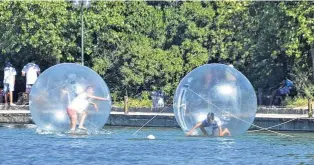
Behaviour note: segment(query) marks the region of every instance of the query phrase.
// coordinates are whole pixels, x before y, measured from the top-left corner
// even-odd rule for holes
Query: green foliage
[[[222,62],[228,59],[232,60],[235,67],[247,76],[255,88],[269,88],[279,83],[283,77],[288,77],[295,82],[300,95],[308,97],[313,96],[311,84],[314,76],[311,49],[314,49],[313,20],[314,7],[313,2],[306,1],[290,2],[261,2],[247,1],[240,2],[228,1],[196,2],[170,1],[154,2],[150,1],[128,2],[95,1],[88,9],[84,9],[84,48],[85,64],[95,70],[107,83],[115,101],[122,101],[125,94],[134,99],[141,95],[144,100],[149,100],[149,92],[156,90],[163,90],[171,97],[181,79],[193,69],[208,62]],[[43,70],[59,62],[81,62],[81,33],[80,10],[74,7],[70,1],[10,1],[6,0],[0,2],[0,63],[10,59],[18,71],[34,57]],[[132,100],[135,106],[149,103],[138,103]],[[0,71],[0,77],[4,74]],[[4,66],[0,65],[0,69]]]
[[[152,107],[152,100],[146,99],[139,99],[129,98],[128,101],[128,107],[131,108],[147,107],[150,108]],[[118,102],[114,102],[113,105],[114,106],[122,108],[124,107],[124,101],[116,101]]]
[[[292,99],[292,98],[289,97],[285,99],[285,106],[290,107],[307,107],[308,105],[308,98],[304,97],[297,97]]]

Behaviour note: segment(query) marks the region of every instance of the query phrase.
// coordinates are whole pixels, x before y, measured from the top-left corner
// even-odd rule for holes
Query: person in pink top
[[[93,99],[105,101],[109,100],[109,96],[106,98],[104,98],[96,96],[93,95],[94,91],[94,89],[90,86],[88,86],[85,91],[79,94],[73,100],[69,105],[67,109],[67,113],[69,117],[71,122],[70,124],[71,130],[69,131],[75,131],[76,127],[77,119],[77,114],[81,115],[80,123],[79,124],[78,128],[86,130],[86,129],[83,125],[87,116],[87,114],[86,110],[89,104],[91,104],[95,107],[96,111],[98,111],[98,107],[97,104],[90,101],[88,100]]]

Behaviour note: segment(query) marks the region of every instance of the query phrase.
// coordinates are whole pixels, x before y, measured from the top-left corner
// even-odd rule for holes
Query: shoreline
[[[314,118],[308,118],[307,109],[303,109],[293,110],[285,108],[286,109],[274,108],[262,108],[260,107],[257,112],[255,119],[249,130],[258,130],[263,128],[275,131],[297,131],[314,132]],[[153,111],[147,112],[148,107],[144,113],[145,108],[138,109],[134,108],[130,109],[129,113],[124,113],[122,108],[112,108],[112,110],[105,126],[119,126],[136,127],[140,127],[147,123],[150,119],[151,121],[145,127],[179,127],[173,113],[168,111],[160,113],[160,111]],[[32,120],[31,114],[26,105],[22,107],[10,110],[0,110],[0,124],[34,124]],[[154,117],[153,121],[151,119]]]

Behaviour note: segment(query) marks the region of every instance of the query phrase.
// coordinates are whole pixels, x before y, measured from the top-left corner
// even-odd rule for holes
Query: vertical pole
[[[308,98],[308,116],[310,119],[313,115],[312,106],[312,102],[311,104],[312,100],[311,98]]]
[[[81,3],[81,9],[80,13],[81,17],[81,56],[82,64],[84,67],[84,29],[83,14],[83,3]]]
[[[310,117],[313,117],[313,113],[312,104],[312,99],[310,99]]]
[[[312,64],[312,82],[314,82],[314,43],[311,50]]]
[[[124,113],[127,114],[128,112],[128,96],[124,96]]]
[[[60,62],[60,58],[57,57],[56,60],[56,64],[59,64]]]
[[[263,105],[262,100],[262,96],[263,92],[262,94],[262,88],[258,88],[258,105]]]

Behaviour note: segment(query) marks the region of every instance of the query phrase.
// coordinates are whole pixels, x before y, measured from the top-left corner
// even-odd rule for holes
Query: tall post
[[[127,114],[128,114],[128,96],[124,96],[124,113]]]
[[[84,7],[87,8],[88,8],[91,2],[91,0],[69,0],[72,1],[74,6],[78,8],[80,8],[80,12],[81,26],[81,64],[84,65],[84,18],[83,20],[84,14]]]
[[[308,98],[308,116],[310,119],[313,115],[312,106],[312,99],[310,98]]]
[[[310,49],[312,60],[312,82],[314,82],[314,43],[311,50]]]
[[[82,64],[84,67],[84,28],[83,13],[83,3],[81,3],[81,8],[80,12],[81,18],[81,56]]]
[[[258,105],[263,105],[262,100],[263,102],[262,98],[263,94],[262,92],[264,90],[262,88],[258,88]]]

